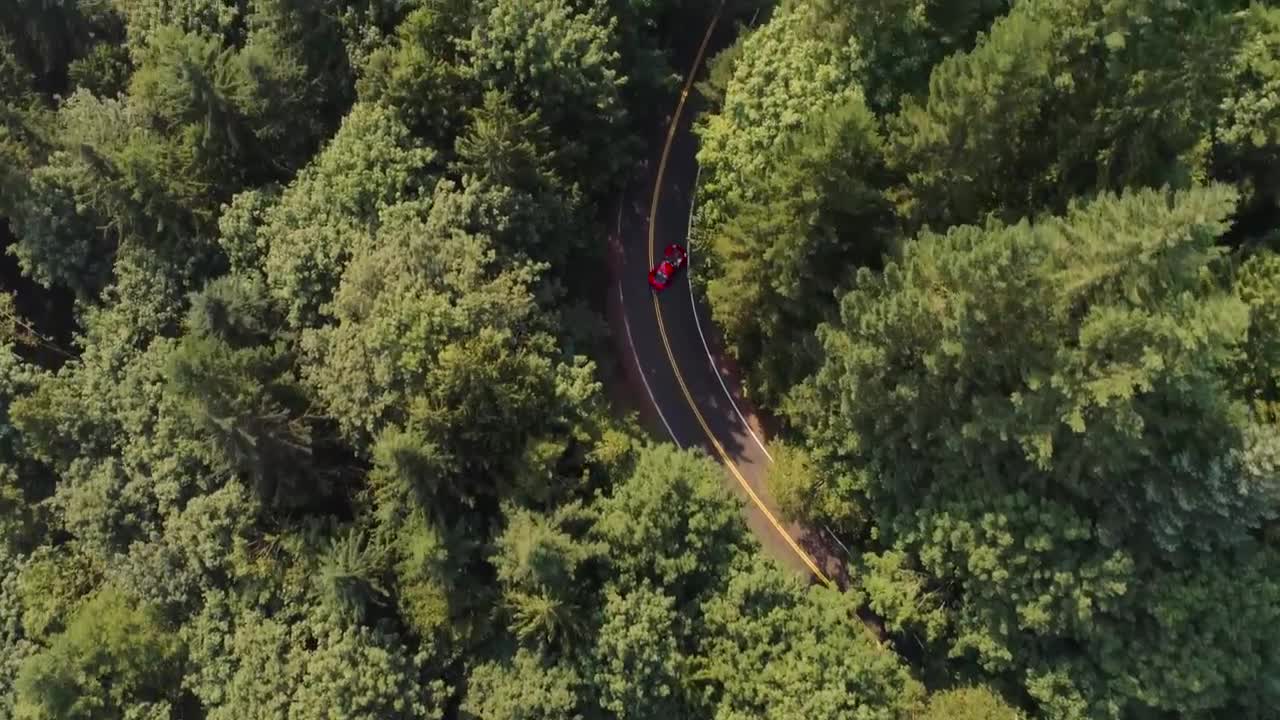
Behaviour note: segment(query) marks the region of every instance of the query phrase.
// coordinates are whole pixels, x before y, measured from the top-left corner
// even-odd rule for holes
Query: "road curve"
[[[707,58],[730,43],[734,29],[717,15],[700,37],[670,119],[653,141],[645,171],[624,194],[611,235],[612,284],[610,311],[614,337],[625,366],[628,383],[635,388],[644,418],[658,437],[705,450],[726,468],[726,483],[744,502],[745,520],[768,554],[788,568],[825,584],[845,585],[845,565],[836,547],[822,534],[783,519],[764,484],[769,462],[763,430],[750,422],[755,415],[741,394],[739,382],[713,354],[707,336],[713,329],[708,311],[691,290],[687,271],[680,273],[670,287],[658,295],[649,288],[646,274],[667,243],[686,243],[697,175],[696,140],[690,128],[701,101],[692,86]],[[693,247],[690,270],[696,273],[698,248]]]

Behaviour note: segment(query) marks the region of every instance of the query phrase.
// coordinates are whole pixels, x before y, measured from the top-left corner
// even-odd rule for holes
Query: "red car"
[[[667,288],[673,280],[676,274],[686,264],[687,254],[684,248],[678,244],[669,244],[664,251],[664,256],[649,273],[649,283],[654,290],[661,291]]]

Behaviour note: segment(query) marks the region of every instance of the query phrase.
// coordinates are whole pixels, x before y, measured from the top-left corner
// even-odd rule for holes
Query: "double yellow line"
[[[653,294],[652,299],[660,335],[674,374],[690,408],[704,432],[723,462],[756,506],[815,576],[826,585],[833,586],[832,582],[781,524],[753,489],[712,431],[695,402],[678,367],[666,331],[657,295]],[[675,112],[671,120],[657,172],[648,221],[649,263],[651,267],[656,260],[656,221],[663,181],[670,152],[683,110],[714,30],[721,18],[724,6],[723,2],[708,27],[686,80]]]

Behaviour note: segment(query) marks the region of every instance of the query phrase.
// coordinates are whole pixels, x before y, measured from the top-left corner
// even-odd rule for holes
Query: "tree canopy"
[[[1052,718],[1265,717],[1274,701],[1278,640],[1265,613],[1279,576],[1260,570],[1274,562],[1277,506],[1274,291],[1275,203],[1269,88],[1276,60],[1275,10],[1260,3],[1035,0],[1027,2],[783,2],[712,63],[708,112],[700,121],[700,179],[693,242],[704,258],[698,282],[755,399],[783,411],[784,438],[775,443],[769,482],[786,515],[834,529],[851,548],[852,583],[897,642],[919,654],[922,676],[936,692],[919,710],[925,717],[996,713]]]
[[[902,631],[919,635],[942,654],[1024,687],[1051,717],[1101,716],[1107,706],[1126,714],[1147,706],[1173,712],[1228,706],[1252,717],[1270,702],[1254,681],[1275,658],[1268,620],[1259,620],[1246,643],[1218,629],[1253,612],[1255,598],[1273,593],[1277,580],[1254,574],[1276,550],[1260,543],[1258,533],[1277,512],[1277,473],[1267,460],[1278,428],[1236,391],[1236,359],[1250,351],[1250,307],[1222,276],[1228,260],[1217,245],[1238,195],[1223,186],[1176,192],[1141,190],[1072,205],[1065,215],[1011,225],[966,226],[918,237],[880,276],[864,269],[841,304],[841,320],[820,330],[827,356],[822,369],[794,392],[792,410],[808,430],[810,451],[837,480],[814,492],[847,493],[850,506],[868,508],[877,518],[880,551],[868,553],[860,565],[872,605]],[[1232,655],[1233,662],[1202,662],[1215,651]],[[1211,604],[1194,601],[1212,586],[1219,594]]]
[[[0,19],[0,386],[0,718],[576,720],[631,719],[1074,720],[1271,719],[1280,703],[1280,181],[1280,9],[1238,0],[749,0],[12,0]],[[847,553],[847,588],[808,585],[766,557],[720,467],[706,453],[652,440],[630,410],[606,313],[608,230],[665,134],[682,73],[715,14],[710,66],[689,103],[700,171],[668,180],[693,197],[691,282],[744,375],[746,395],[781,419],[764,475],[781,514],[836,538]]]

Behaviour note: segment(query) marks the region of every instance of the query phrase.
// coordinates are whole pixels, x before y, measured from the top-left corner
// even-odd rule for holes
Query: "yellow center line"
[[[761,510],[766,518],[815,576],[826,585],[831,586],[831,581],[785,529],[752,488],[709,427],[690,393],[674,356],[665,328],[656,293],[652,298],[660,335],[673,371],[683,394],[702,429],[724,463],[755,505]],[[649,215],[649,258],[651,267],[655,260],[655,248],[656,218],[665,171],[678,124],[691,88],[713,32],[721,17],[724,6],[723,2],[707,29],[681,93],[677,107],[671,120],[658,168]]]

